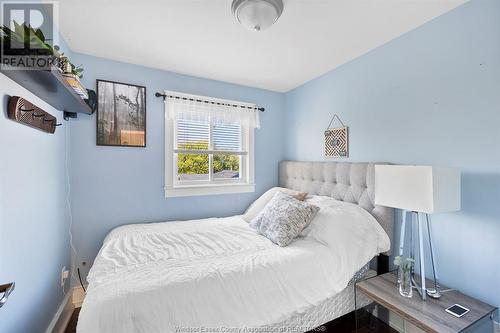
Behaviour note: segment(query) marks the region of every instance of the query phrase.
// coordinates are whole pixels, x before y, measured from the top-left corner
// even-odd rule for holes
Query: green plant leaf
[[[27,40],[28,41],[31,37],[30,30],[31,32],[31,27],[24,24],[21,26],[23,29],[23,33],[25,40]]]
[[[13,22],[14,24],[14,32],[19,36],[24,36],[24,28],[14,20]]]
[[[41,29],[38,29],[35,31],[35,35],[43,42],[45,42],[45,37]]]

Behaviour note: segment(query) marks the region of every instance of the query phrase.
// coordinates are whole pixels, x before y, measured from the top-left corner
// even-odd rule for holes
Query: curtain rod
[[[162,97],[164,101],[168,96],[168,98],[172,98],[186,100],[203,103],[210,104],[226,106],[234,107],[237,108],[237,107],[257,110],[262,112],[266,111],[264,107],[252,107],[243,105],[224,103],[205,100],[177,96],[164,94],[157,92],[155,94],[156,97]]]

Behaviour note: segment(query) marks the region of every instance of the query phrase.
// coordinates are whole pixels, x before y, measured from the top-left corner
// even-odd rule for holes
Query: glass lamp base
[[[432,288],[428,288],[426,292],[428,296],[435,299],[439,299],[441,296],[441,295],[440,291]]]

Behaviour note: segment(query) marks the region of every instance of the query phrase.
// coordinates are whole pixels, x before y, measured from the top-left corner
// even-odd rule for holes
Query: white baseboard
[[[72,297],[72,293],[68,292],[63,299],[63,300],[50,323],[45,333],[63,333],[71,317],[74,307],[71,301]]]
[[[81,286],[78,286],[71,289],[65,296],[63,300],[49,325],[45,333],[64,333],[65,330],[68,324],[74,309],[80,307],[81,307],[85,294]]]

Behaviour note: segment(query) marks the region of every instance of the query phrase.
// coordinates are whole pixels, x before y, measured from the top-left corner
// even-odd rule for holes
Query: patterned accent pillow
[[[304,201],[300,201],[288,194],[278,191],[259,214],[248,224],[253,228],[276,244],[282,247],[289,245],[301,232],[304,228],[308,226],[320,208]]]

